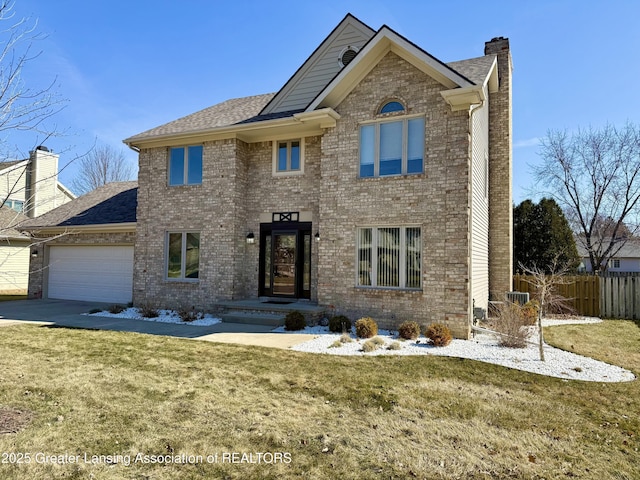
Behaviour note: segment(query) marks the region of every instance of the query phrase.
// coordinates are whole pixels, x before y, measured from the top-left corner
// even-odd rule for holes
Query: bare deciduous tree
[[[554,197],[563,208],[577,236],[577,240],[587,251],[594,271],[605,271],[609,261],[622,247],[630,236],[622,234],[626,227],[632,234],[637,233],[640,221],[640,127],[628,122],[624,127],[619,128],[609,125],[599,129],[580,130],[573,134],[557,131],[550,131],[542,142],[542,163],[533,169],[538,183],[546,186],[548,193]]]
[[[545,361],[543,345],[544,345],[544,340],[542,324],[542,317],[555,305],[566,306],[566,299],[556,293],[556,286],[569,283],[565,276],[569,270],[569,265],[560,263],[557,256],[552,262],[551,268],[547,272],[546,269],[535,266],[527,267],[521,264],[520,267],[526,276],[525,281],[533,286],[536,291],[536,296],[539,302],[538,317],[537,321],[539,354],[541,361]]]
[[[34,88],[29,86],[35,82],[27,82],[23,76],[23,71],[27,65],[38,57],[41,52],[34,51],[34,43],[45,37],[37,31],[37,22],[26,18],[17,19],[13,8],[15,3],[11,0],[0,0],[0,61],[0,135],[0,144],[4,157],[13,150],[7,138],[8,134],[18,131],[28,131],[36,133],[39,138],[35,145],[40,144],[46,139],[57,133],[46,125],[46,121],[61,110],[66,102],[58,96],[54,88],[56,79],[44,87]]]
[[[83,194],[93,190],[107,183],[119,181],[131,180],[133,177],[133,168],[127,161],[122,151],[118,151],[107,145],[96,147],[85,156],[79,160],[79,172],[76,177],[72,182],[72,189],[78,194]]]

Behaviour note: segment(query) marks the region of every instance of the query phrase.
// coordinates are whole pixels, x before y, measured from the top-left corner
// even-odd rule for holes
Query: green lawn
[[[17,433],[0,434],[0,478],[5,479],[187,479],[194,478],[275,479],[458,478],[469,479],[521,478],[637,479],[640,463],[640,383],[600,384],[550,378],[473,361],[440,357],[338,357],[116,332],[74,330],[20,325],[0,328],[0,404],[7,413],[18,409],[27,425]],[[547,340],[568,349],[602,358],[640,373],[640,325],[629,321],[608,321],[600,325],[553,327],[545,330]],[[201,455],[203,460],[193,464],[144,463],[145,457],[168,455]],[[92,455],[121,456],[116,464]],[[81,463],[55,464],[76,457]]]

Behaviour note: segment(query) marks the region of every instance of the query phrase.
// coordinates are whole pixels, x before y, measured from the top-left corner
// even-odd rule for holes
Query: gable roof
[[[28,231],[35,230],[53,230],[66,229],[70,227],[88,227],[105,226],[121,224],[134,224],[136,220],[137,196],[137,181],[117,182],[110,183],[79,197],[36,218],[30,219],[21,224],[21,229]]]
[[[444,63],[385,25],[376,32],[349,13],[278,92],[228,100],[125,139],[124,143],[135,149],[142,145],[153,146],[166,146],[186,141],[193,142],[222,138],[237,138],[251,142],[271,139],[284,131],[297,131],[301,136],[321,134],[323,128],[335,125],[335,120],[340,117],[333,109],[378,62],[387,52],[392,51],[441,83],[445,89],[441,94],[453,109],[462,109],[484,100],[483,87],[488,83],[491,92],[497,87],[497,63],[495,54],[449,63]],[[362,44],[352,61],[344,67],[338,65],[338,49],[355,39]],[[325,71],[326,66],[333,62],[333,66]]]
[[[390,51],[396,54],[439,82],[445,87],[449,89],[474,86],[476,84],[390,28],[384,25],[347,66],[342,69],[325,87],[307,107],[306,112],[321,107],[336,107],[360,81],[376,66],[380,59]]]
[[[343,67],[339,62],[341,53],[349,48],[358,51],[374,36],[376,32],[351,14],[347,14],[344,18],[315,50],[264,108],[261,114],[268,114],[306,108],[309,104],[327,84]]]
[[[23,214],[12,209],[6,206],[2,206],[0,209],[0,239],[27,239],[28,237],[24,236],[18,229],[24,222],[28,220],[28,217]]]

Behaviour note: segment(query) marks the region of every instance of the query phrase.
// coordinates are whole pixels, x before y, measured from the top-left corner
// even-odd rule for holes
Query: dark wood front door
[[[311,225],[307,223],[288,223],[284,225],[272,224],[261,224],[260,248],[259,295],[290,298],[310,298],[311,248]]]

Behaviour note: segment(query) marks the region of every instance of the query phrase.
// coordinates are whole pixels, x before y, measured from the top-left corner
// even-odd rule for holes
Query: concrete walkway
[[[224,343],[261,346],[286,349],[314,338],[315,335],[272,333],[274,327],[259,325],[228,323],[224,322],[209,326],[197,326],[128,319],[81,315],[95,308],[106,309],[110,304],[61,300],[24,300],[0,302],[0,326],[8,326],[23,323],[29,323],[46,326],[132,332],[147,334],[169,336]]]

